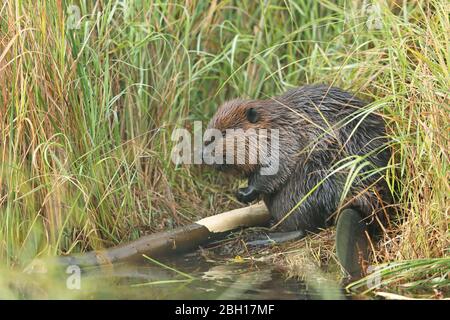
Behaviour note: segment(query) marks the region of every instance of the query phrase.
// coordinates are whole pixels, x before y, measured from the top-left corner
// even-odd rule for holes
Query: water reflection
[[[80,289],[68,289],[67,280],[70,275],[60,271],[37,274],[23,274],[11,281],[8,298],[43,299],[215,299],[298,299],[345,298],[340,288],[330,284],[311,281],[299,281],[295,279],[288,279],[271,265],[263,263],[226,263],[209,262],[198,255],[191,254],[183,257],[168,259],[159,262],[148,260],[139,264],[123,264],[83,269],[80,275]]]

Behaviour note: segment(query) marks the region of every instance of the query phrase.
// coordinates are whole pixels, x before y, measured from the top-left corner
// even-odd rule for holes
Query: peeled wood
[[[131,242],[107,249],[88,252],[84,254],[56,257],[56,263],[64,265],[91,266],[108,264],[139,259],[145,254],[150,257],[169,255],[175,253],[196,249],[199,245],[206,243],[222,232],[227,232],[242,227],[261,226],[267,224],[270,218],[267,207],[262,203],[261,203],[233,210],[199,220],[198,222],[166,232],[157,233],[145,236]]]

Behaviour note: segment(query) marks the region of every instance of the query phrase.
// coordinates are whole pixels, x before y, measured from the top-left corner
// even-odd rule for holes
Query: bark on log
[[[153,257],[158,257],[195,249],[199,246],[206,243],[221,233],[233,230],[242,227],[261,226],[267,224],[270,218],[267,208],[263,203],[260,203],[246,207],[237,209],[202,219],[193,224],[171,230],[167,232],[156,233],[142,237],[134,241],[107,249],[88,252],[83,254],[57,257],[51,262],[64,266],[75,265],[83,267],[109,264],[126,261],[141,259],[144,254]],[[34,268],[30,266],[29,270]]]

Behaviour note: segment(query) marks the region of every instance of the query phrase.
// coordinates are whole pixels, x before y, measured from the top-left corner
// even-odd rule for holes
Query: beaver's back
[[[280,158],[280,166],[287,163],[291,166],[289,178],[272,193],[262,196],[270,211],[277,221],[283,218],[285,214],[297,206],[293,213],[281,224],[282,230],[296,230],[301,229],[314,231],[327,225],[332,214],[337,212],[340,205],[357,208],[369,221],[373,212],[378,211],[383,215],[380,209],[382,201],[390,202],[389,193],[383,177],[384,169],[387,165],[390,155],[386,140],[384,121],[380,116],[367,109],[366,104],[350,93],[337,88],[320,85],[312,85],[291,90],[276,99],[272,121],[273,127],[280,127],[280,148],[285,148],[288,152],[281,152],[282,157],[295,157],[294,162]],[[354,180],[343,203],[341,199],[352,168],[360,168],[359,175]],[[283,124],[278,126],[277,121]],[[342,167],[341,171],[336,169]]]

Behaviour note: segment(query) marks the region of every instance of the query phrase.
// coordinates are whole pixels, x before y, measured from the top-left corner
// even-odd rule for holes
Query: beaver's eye
[[[251,123],[256,123],[259,119],[259,115],[255,108],[249,108],[248,110],[247,108],[246,114],[247,120]]]

